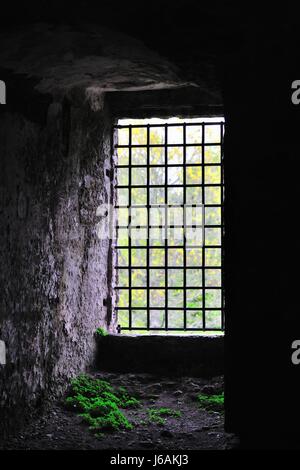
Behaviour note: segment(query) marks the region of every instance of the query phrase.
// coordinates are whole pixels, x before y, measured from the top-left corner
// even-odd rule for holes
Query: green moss
[[[169,416],[170,417],[176,417],[176,418],[181,416],[181,412],[177,410],[173,410],[169,408],[160,408],[156,409],[154,408],[150,408],[147,410],[148,414],[149,421],[160,425],[164,425],[166,421],[165,417]]]
[[[107,413],[103,416],[93,417],[88,413],[84,413],[80,415],[83,419],[89,426],[91,430],[96,431],[99,435],[98,431],[107,432],[113,432],[118,430],[121,428],[130,430],[133,426],[132,425],[120,410],[116,406],[116,409],[112,409]]]
[[[120,387],[115,389],[106,381],[98,379],[94,379],[86,375],[82,374],[71,381],[71,385],[69,393],[66,399],[66,404],[68,408],[77,411],[83,419],[90,427],[94,431],[115,431],[121,428],[127,429],[131,429],[132,425],[127,419],[120,409],[139,406],[139,401],[135,398],[130,396],[124,387]]]
[[[108,332],[102,328],[100,327],[98,328],[97,328],[95,333],[96,333],[97,336],[107,336],[108,334]]]
[[[115,391],[117,397],[119,401],[119,406],[122,408],[127,408],[138,407],[140,404],[139,400],[129,395],[128,392],[125,387],[118,387]]]
[[[220,393],[222,394],[211,395],[199,394],[197,397],[200,407],[206,410],[211,411],[223,412],[224,410],[224,393]]]

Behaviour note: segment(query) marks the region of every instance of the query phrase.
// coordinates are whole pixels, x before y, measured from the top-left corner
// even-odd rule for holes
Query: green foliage
[[[129,395],[128,392],[125,387],[118,387],[115,392],[117,395],[119,402],[119,406],[122,408],[127,408],[138,407],[140,404],[139,400]]]
[[[103,416],[95,417],[92,416],[88,413],[79,414],[83,419],[89,426],[91,430],[97,431],[97,432],[99,438],[98,430],[109,432],[113,432],[118,430],[121,428],[129,430],[133,427],[132,425],[120,410],[116,407],[115,409],[112,409]]]
[[[132,425],[121,411],[120,408],[134,407],[139,406],[139,401],[135,398],[130,396],[125,388],[121,387],[114,389],[107,381],[91,378],[83,374],[71,381],[71,388],[68,396],[66,402],[67,407],[78,412],[91,429],[97,431],[114,431],[122,428],[131,429]]]
[[[201,408],[202,408],[209,411],[214,411],[223,412],[224,408],[224,393],[220,393],[222,394],[209,395],[203,394],[199,394],[197,398]]]
[[[100,327],[96,329],[96,335],[99,336],[106,336],[108,335],[107,331]]]
[[[149,421],[160,425],[164,425],[166,420],[165,421],[165,417],[169,416],[170,417],[175,417],[177,418],[181,416],[181,412],[178,410],[173,410],[169,408],[165,408],[164,407],[156,409],[154,408],[150,408],[147,410],[148,414]]]

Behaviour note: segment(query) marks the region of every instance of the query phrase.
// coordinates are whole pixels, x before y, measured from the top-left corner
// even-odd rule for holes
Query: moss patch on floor
[[[181,416],[181,412],[178,410],[174,410],[169,408],[165,408],[161,407],[163,408],[150,408],[147,410],[148,414],[149,421],[153,423],[156,423],[160,425],[164,425],[166,421],[166,417],[177,417],[177,418]]]
[[[177,451],[217,449],[221,450],[232,448],[232,438],[224,432],[224,413],[208,411],[200,407],[197,397],[200,393],[207,395],[214,395],[223,393],[223,377],[217,377],[208,379],[193,377],[164,377],[143,373],[127,373],[100,371],[88,373],[88,377],[99,381],[84,379],[76,380],[69,389],[67,396],[73,399],[69,401],[68,409],[59,401],[51,403],[44,413],[40,413],[21,432],[0,441],[0,449],[11,450],[109,450],[113,451],[154,450],[169,452]],[[125,416],[133,427],[130,431],[118,413],[118,423],[114,423],[115,413],[99,423],[91,420],[93,412],[84,420],[78,414],[84,414],[84,401],[74,399],[78,394],[90,398],[98,396],[99,389],[110,393],[113,388],[113,395],[129,404],[131,397],[139,398],[141,405],[137,407],[133,406],[124,409],[117,405],[118,410]],[[164,408],[173,411],[180,410],[181,416],[169,416],[170,412],[160,417],[166,422],[162,425],[150,421],[148,409],[160,410]],[[90,422],[95,427],[90,433],[86,421]],[[104,430],[97,430],[97,427],[104,427]],[[158,414],[152,411],[151,416]],[[109,432],[105,430],[107,423]],[[108,415],[106,408],[104,416]]]
[[[209,395],[203,394],[199,394],[197,397],[200,407],[208,411],[212,411],[223,412],[224,410],[224,393],[220,393],[222,394]]]
[[[96,432],[103,431],[112,432],[121,429],[132,429],[132,425],[121,410],[126,408],[139,406],[140,402],[135,398],[129,395],[125,387],[113,387],[106,381],[92,378],[86,375],[82,374],[71,381],[71,385],[70,390],[66,399],[66,406],[70,409],[76,411],[90,427],[90,429]]]

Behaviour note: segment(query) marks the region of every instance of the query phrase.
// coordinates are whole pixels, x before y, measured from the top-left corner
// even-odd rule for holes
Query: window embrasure
[[[117,250],[116,262],[117,302],[114,307],[122,330],[144,333],[151,332],[222,332],[224,328],[224,299],[222,284],[223,192],[223,154],[224,118],[183,119],[173,118],[166,120],[157,119],[141,120],[120,120],[115,129],[117,133],[117,157],[115,246]]]

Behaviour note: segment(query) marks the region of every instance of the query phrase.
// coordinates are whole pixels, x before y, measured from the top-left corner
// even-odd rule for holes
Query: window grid
[[[118,261],[116,266],[118,283],[116,287],[119,298],[121,292],[128,292],[128,299],[116,304],[115,308],[119,316],[122,312],[127,314],[127,323],[122,319],[121,326],[122,330],[185,331],[223,331],[225,325],[222,259],[223,255],[224,218],[223,197],[224,182],[223,167],[223,155],[224,121],[219,122],[208,122],[169,124],[117,125],[115,131],[128,130],[128,142],[115,145],[118,153],[124,148],[128,153],[128,162],[124,163],[118,157],[117,172],[127,168],[127,181],[122,184],[117,176],[116,190],[123,189],[128,190],[127,204],[116,203],[115,209],[128,209],[128,224],[116,222],[116,250],[126,250],[128,263],[124,265]],[[187,194],[188,188],[197,188],[201,191],[203,216],[201,224],[186,224],[186,208],[195,206],[195,202],[188,201]],[[182,228],[182,224],[168,225],[169,208],[183,208],[183,236],[181,244],[170,245],[168,234],[169,229]],[[189,244],[185,233],[187,228],[202,230],[202,244]],[[190,125],[202,128],[201,141],[191,143],[187,142],[187,129]],[[150,224],[150,210],[154,208],[164,208],[165,223]],[[168,130],[173,126],[182,129],[182,140],[179,144],[168,143]],[[170,188],[182,189],[182,204],[174,204],[168,201],[168,192]],[[133,211],[142,207],[145,209],[147,223],[132,225]],[[208,229],[218,229],[222,237],[217,244],[206,244],[206,235]],[[155,128],[163,130],[164,136],[164,144],[150,143],[150,130]],[[167,179],[171,168],[182,169],[182,184],[173,184]],[[206,180],[206,168],[220,168],[221,180],[216,183]],[[191,168],[201,168],[201,179],[195,183],[187,183],[187,171]],[[164,239],[161,245],[152,244],[150,235],[153,228],[164,230]],[[132,197],[132,190],[143,189],[147,192],[145,204],[135,204]],[[206,208],[220,210],[220,223],[207,223]],[[220,190],[220,200],[216,203],[208,203],[206,192],[206,188],[215,188]],[[146,229],[145,244],[134,243],[131,231],[135,229]],[[164,182],[154,183],[150,180],[151,168],[164,169]],[[169,263],[169,255],[174,250],[182,250],[182,264],[176,267]],[[134,149],[146,149],[146,161],[139,163],[132,163],[132,153]],[[163,149],[164,163],[151,163],[150,153],[151,149]],[[146,129],[146,141],[142,144],[133,143],[133,131],[137,129]],[[192,162],[187,160],[187,150],[191,147],[198,148],[201,155],[200,162]],[[151,204],[150,191],[154,189],[163,189],[163,203]],[[205,139],[207,127],[219,129],[219,139],[215,142],[207,142]],[[168,159],[170,149],[175,149],[182,149],[182,162],[171,163]],[[219,162],[206,162],[206,151],[212,148],[219,148]],[[189,265],[188,250],[201,250],[201,262]],[[154,250],[163,250],[163,263],[151,266],[151,255]],[[145,271],[146,275],[141,285],[133,285],[132,271]],[[152,291],[164,291],[164,303],[155,305],[151,300]],[[220,275],[220,284],[210,285],[205,278],[210,270]],[[182,285],[170,285],[172,271],[183,272]],[[182,302],[177,307],[169,303],[170,295],[172,291],[182,294]],[[201,302],[196,306],[188,302],[189,291],[200,292]],[[188,278],[195,272],[201,273],[201,285],[189,285]],[[146,181],[138,183],[132,179],[133,171],[145,171]],[[142,306],[135,304],[133,294],[139,291],[145,294],[145,302]],[[155,285],[151,282],[151,272],[162,273],[163,284]],[[118,237],[119,229],[128,229],[128,242],[122,245]],[[208,264],[210,250],[219,250],[218,263]],[[144,262],[136,263],[134,250],[145,251],[146,255]],[[169,321],[171,312],[177,312],[178,321],[182,317],[182,324],[178,326]],[[143,326],[136,326],[137,312],[146,313]],[[189,319],[188,314],[195,312],[201,319],[195,327]],[[207,295],[217,293],[221,293],[213,306],[207,300]],[[128,274],[128,285],[121,285],[120,279],[122,270]],[[152,317],[162,313],[160,326],[152,322]],[[211,312],[213,317],[208,318]]]

